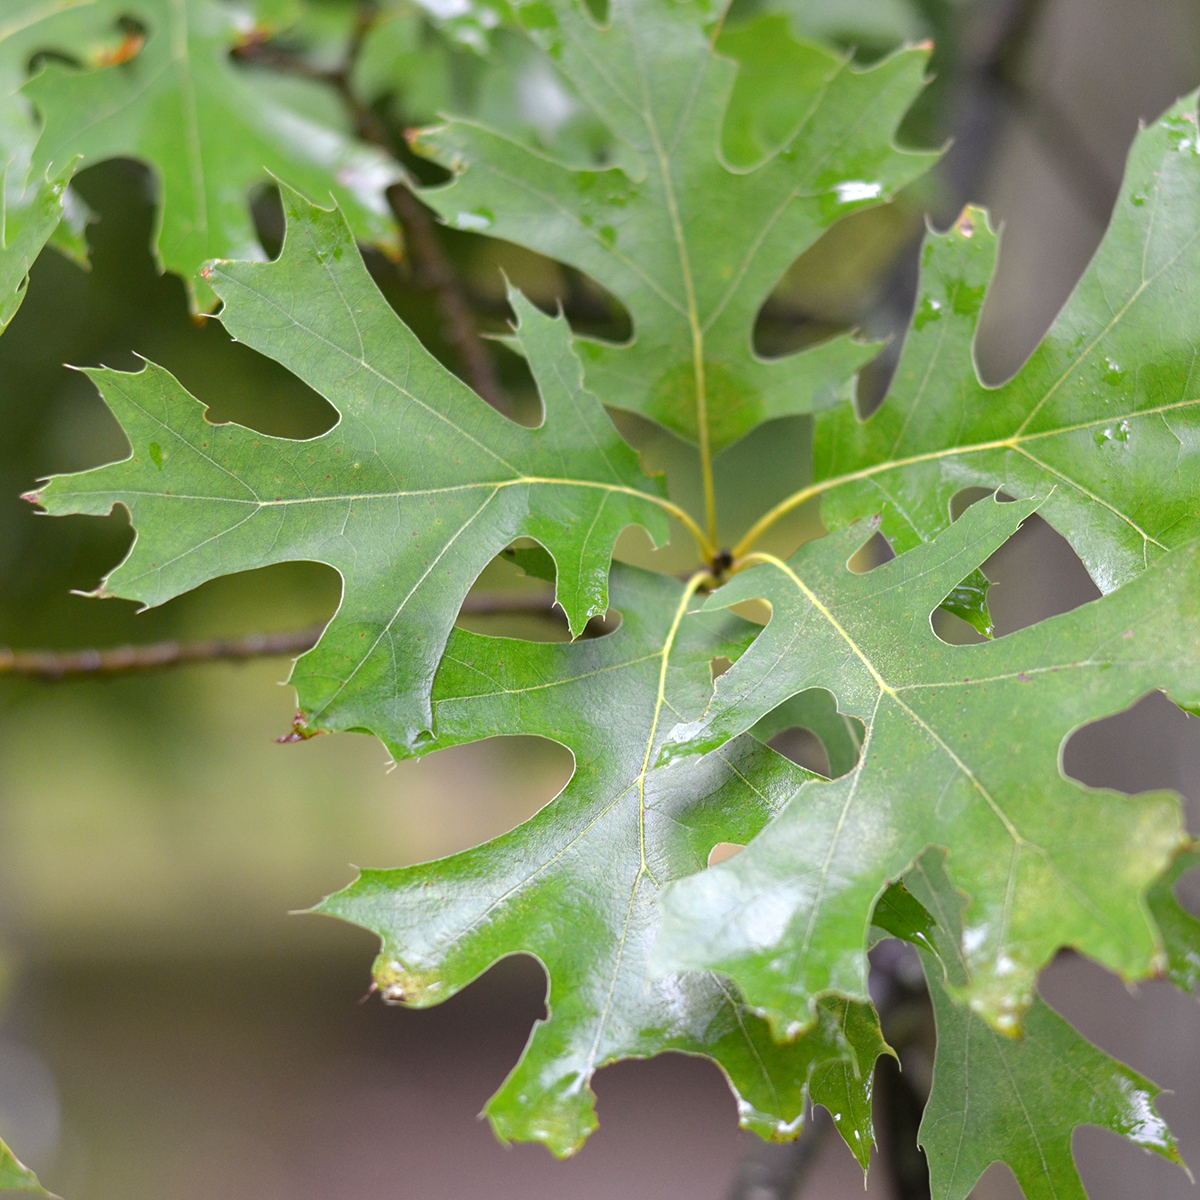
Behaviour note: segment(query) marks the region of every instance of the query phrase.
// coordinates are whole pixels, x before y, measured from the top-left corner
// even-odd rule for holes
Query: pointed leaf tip
[[[45,1189],[40,1183],[33,1171],[20,1162],[4,1142],[0,1140],[0,1193],[18,1193],[43,1197],[47,1200],[59,1200],[59,1198]]]
[[[600,283],[628,309],[636,335],[626,343],[588,342],[587,383],[605,402],[640,413],[693,442],[705,440],[715,453],[770,418],[827,407],[847,393],[850,378],[874,350],[840,337],[801,354],[767,360],[754,353],[751,334],[757,313],[787,267],[841,217],[856,209],[883,202],[927,168],[937,156],[898,150],[892,135],[923,84],[923,56],[903,53],[862,72],[783,31],[802,64],[803,72],[764,71],[781,39],[777,16],[738,31],[735,47],[742,69],[726,55],[733,42],[714,49],[706,6],[663,0],[614,0],[602,30],[574,0],[551,0],[537,6],[535,40],[552,50],[556,69],[604,125],[618,151],[611,166],[577,169],[474,121],[454,121],[423,134],[424,147],[455,175],[450,183],[422,194],[447,222],[481,229],[572,265]],[[723,130],[760,106],[788,114],[769,128],[764,148],[757,127],[748,134],[756,162],[731,167],[722,151]],[[678,203],[681,196],[705,196],[704,204]],[[646,97],[645,105],[629,106],[630,95]]]
[[[126,461],[51,481],[44,492],[56,512],[108,513],[116,503],[129,509],[137,536],[127,558],[109,577],[111,592],[154,606],[217,576],[283,561],[317,559],[340,571],[345,600],[317,647],[299,660],[291,676],[310,726],[375,731],[398,758],[418,753],[434,729],[429,688],[462,599],[487,563],[515,539],[528,536],[546,546],[557,562],[557,595],[576,637],[607,606],[607,578],[614,542],[626,524],[643,524],[662,542],[668,530],[657,483],[648,481],[597,399],[585,389],[567,325],[528,308],[523,338],[548,413],[542,426],[531,431],[498,414],[439,363],[401,322],[373,283],[341,212],[318,208],[290,189],[284,191],[289,230],[276,262],[213,261],[209,280],[224,304],[220,320],[234,337],[291,368],[340,412],[340,422],[322,436],[302,442],[266,436],[234,424],[211,426],[203,408],[166,370],[149,363],[140,372],[88,371],[135,448]]]
[[[821,516],[827,526],[841,526],[883,506],[884,530],[898,552],[926,543],[950,523],[953,497],[968,486],[1048,496],[1039,512],[1071,545],[1102,592],[1112,591],[1167,551],[1200,535],[1192,471],[1178,469],[1178,446],[1192,444],[1200,428],[1200,401],[1187,391],[1200,324],[1195,308],[1178,303],[1200,271],[1200,155],[1178,153],[1179,123],[1195,109],[1195,93],[1144,128],[1134,141],[1110,227],[1085,273],[1039,347],[1011,380],[994,389],[979,380],[972,350],[996,260],[997,238],[982,210],[968,207],[952,230],[927,237],[913,318],[887,401],[864,423],[848,407],[817,416],[814,433],[814,483],[827,485]]]
[[[434,691],[439,748],[511,731],[552,738],[572,750],[578,768],[567,787],[529,821],[489,843],[442,860],[396,871],[369,871],[319,908],[362,925],[382,937],[375,982],[393,1001],[424,1005],[444,1000],[508,953],[534,954],[548,974],[547,1018],[536,1026],[524,1055],[486,1110],[500,1138],[541,1142],[557,1155],[571,1154],[596,1124],[591,1078],[605,1062],[673,1050],[708,1056],[720,1065],[743,1102],[741,1121],[761,1132],[794,1125],[808,1093],[851,1114],[860,1140],[869,1142],[869,1073],[880,1039],[873,1009],[833,999],[821,1007],[810,1035],[780,1047],[728,983],[706,973],[653,977],[648,962],[664,883],[702,867],[712,846],[722,840],[744,841],[768,819],[777,795],[806,775],[750,738],[725,748],[724,755],[665,774],[647,768],[647,752],[662,735],[662,710],[693,711],[705,701],[713,656],[737,657],[754,627],[729,613],[683,614],[684,587],[668,577],[616,566],[612,599],[625,621],[612,636],[567,644],[526,643],[454,631]],[[658,699],[663,652],[669,660]]]
[[[983,501],[934,539],[861,576],[850,573],[836,536],[809,543],[787,562],[768,562],[731,580],[728,600],[759,596],[772,604],[772,620],[742,656],[718,679],[704,715],[671,731],[702,755],[751,728],[792,696],[816,687],[833,693],[839,712],[864,722],[865,739],[859,765],[836,781],[804,783],[769,827],[736,858],[667,888],[662,901],[661,961],[677,970],[714,970],[733,978],[751,1003],[782,1027],[811,1020],[813,999],[829,991],[866,998],[866,960],[861,939],[880,888],[902,873],[927,843],[949,847],[958,884],[973,900],[965,954],[971,972],[961,991],[998,1031],[1017,1033],[1038,971],[1063,944],[1073,945],[1127,977],[1145,977],[1158,952],[1141,896],[1175,854],[1181,834],[1178,801],[1166,793],[1086,792],[1058,772],[1060,744],[1077,725],[1122,710],[1154,687],[1200,697],[1200,642],[1183,613],[1196,613],[1200,568],[1187,550],[1169,555],[1133,584],[1088,605],[999,639],[968,646],[949,646],[934,634],[928,617],[953,587],[999,546],[1037,504]],[[1087,823],[1086,853],[1081,852],[1077,822]],[[998,739],[1021,748],[1020,756],[998,750]],[[1146,637],[1123,638],[1133,620]],[[998,877],[994,863],[1015,864]]]

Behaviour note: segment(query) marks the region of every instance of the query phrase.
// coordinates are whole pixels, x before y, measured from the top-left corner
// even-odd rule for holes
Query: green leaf
[[[0,1140],[0,1193],[9,1192],[19,1192],[53,1198],[51,1194],[41,1186],[36,1176],[16,1158],[4,1142]]]
[[[939,607],[966,622],[987,638],[992,636],[993,626],[987,601],[987,594],[992,582],[977,568],[947,595]]]
[[[1156,957],[1156,935],[1145,914],[1141,897],[1181,845],[1180,811],[1174,793],[1125,794],[1085,788],[1063,777],[1058,766],[1061,743],[1078,725],[1121,710],[1156,686],[1189,703],[1200,688],[1200,547],[1176,550],[1115,594],[1000,639],[967,646],[946,645],[931,631],[930,614],[951,586],[997,549],[1037,504],[978,502],[936,539],[860,576],[845,564],[866,533],[861,525],[805,545],[786,563],[776,559],[741,573],[707,602],[712,608],[758,597],[772,604],[771,622],[744,656],[720,679],[703,718],[677,726],[667,741],[664,760],[716,750],[798,691],[828,688],[842,712],[864,721],[866,735],[859,767],[834,783],[807,782],[760,837],[735,858],[668,890],[660,962],[671,969],[712,969],[730,975],[752,1005],[783,1031],[807,1025],[815,998],[829,991],[866,997],[864,939],[875,900],[930,843],[948,848],[955,881],[971,896],[965,954],[972,975],[964,990],[975,1009],[1002,1030],[1013,1031],[1032,999],[1035,974],[1062,944],[1075,946],[1127,978],[1147,975]]]
[[[936,929],[937,924],[926,909],[912,894],[905,885],[905,879],[890,885],[876,903],[872,916],[872,943],[890,935],[929,949],[935,945]],[[927,851],[925,857],[932,853]]]
[[[374,731],[397,756],[407,755],[431,732],[430,684],[461,601],[484,565],[518,536],[534,537],[557,560],[557,597],[575,635],[607,608],[607,577],[613,543],[625,525],[640,522],[661,542],[667,533],[662,503],[595,398],[583,388],[566,321],[548,319],[515,292],[510,298],[522,321],[517,334],[538,380],[546,415],[542,427],[528,430],[501,416],[435,360],[395,315],[368,275],[345,220],[283,189],[289,230],[276,263],[217,262],[208,275],[225,304],[221,319],[232,335],[285,365],[337,407],[342,419],[328,433],[307,441],[268,437],[235,425],[211,426],[201,405],[166,371],[150,363],[141,373],[89,371],[131,441],[132,455],[125,461],[52,481],[38,497],[51,513],[108,513],[117,503],[128,509],[139,534],[127,558],[103,583],[100,591],[156,605],[218,576],[282,561],[319,560],[339,570],[346,585],[341,605],[317,648],[299,660],[292,677],[309,726]]]
[[[561,1156],[572,1153],[596,1125],[590,1077],[604,1063],[674,1050],[710,1056],[722,1067],[738,1097],[740,1123],[766,1137],[794,1137],[807,1093],[839,1116],[838,1127],[865,1166],[869,1146],[872,1063],[885,1048],[872,1006],[831,998],[823,1002],[809,1035],[779,1046],[727,982],[705,971],[650,980],[646,962],[658,925],[660,888],[671,880],[703,868],[715,843],[748,840],[808,773],[747,737],[679,770],[654,770],[650,764],[670,717],[701,709],[709,693],[712,656],[737,657],[757,627],[725,613],[684,618],[692,591],[664,576],[618,566],[613,571],[613,600],[623,616],[619,631],[571,645],[531,643],[454,631],[433,688],[440,747],[511,733],[538,734],[569,747],[578,765],[567,788],[528,822],[490,843],[440,861],[401,870],[364,872],[355,883],[317,908],[375,930],[383,940],[374,980],[386,999],[422,1007],[448,998],[507,954],[534,954],[548,971],[547,1019],[537,1025],[523,1057],[486,1109],[500,1137],[539,1141]]]
[[[452,4],[441,0],[416,0],[417,4],[435,25],[452,41],[467,47],[478,54],[486,54],[491,47],[491,36],[496,27],[512,22],[512,13],[508,0],[453,0]]]
[[[835,698],[825,689],[811,689],[790,698],[754,725],[750,733],[765,742],[786,729],[797,727],[809,730],[819,738],[826,751],[829,761],[831,778],[837,778],[851,770],[857,762],[861,746],[861,732],[856,721],[838,711]]]
[[[929,1164],[933,1200],[964,1200],[991,1161],[1008,1163],[1028,1200],[1087,1200],[1073,1160],[1070,1140],[1075,1127],[1085,1124],[1100,1126],[1182,1165],[1168,1127],[1152,1106],[1161,1089],[1082,1038],[1070,1025],[1039,998],[1025,1016],[1022,1038],[1015,1040],[997,1033],[978,1017],[956,1004],[936,982],[937,968],[926,962],[938,1033],[933,1090],[927,1103],[919,1137]]]
[[[423,134],[420,146],[458,173],[452,185],[423,194],[450,224],[519,242],[589,273],[628,306],[636,333],[630,345],[581,340],[588,384],[606,403],[641,412],[714,453],[767,418],[829,406],[843,393],[846,379],[871,352],[842,338],[801,355],[767,362],[755,355],[750,334],[758,310],[788,265],[840,216],[890,197],[929,165],[932,155],[899,152],[892,142],[892,131],[922,85],[925,52],[904,52],[861,74],[818,47],[791,42],[787,62],[797,71],[793,110],[760,133],[747,126],[745,102],[725,121],[738,67],[709,47],[714,10],[696,0],[611,0],[608,26],[597,28],[578,0],[536,0],[517,13],[617,143],[615,162],[601,168],[563,164],[481,124],[460,120]],[[769,53],[785,32],[768,20],[736,35],[733,45],[749,59]],[[740,156],[761,145],[768,157],[732,166],[724,160],[723,144]],[[752,80],[746,103],[758,93]]]
[[[72,161],[55,177],[46,179],[32,187],[20,206],[9,209],[5,203],[7,190],[4,173],[0,171],[0,334],[4,331],[24,300],[30,268],[43,247],[54,233],[62,218],[64,197],[75,166]]]
[[[391,106],[392,118],[408,126],[436,124],[449,115],[469,119],[485,119],[488,125],[537,151],[571,161],[592,162],[609,155],[611,139],[545,54],[508,20],[488,30],[489,10],[482,6],[433,23],[421,10],[404,3],[374,22],[355,65],[352,84],[361,98]],[[464,52],[456,43],[466,42],[477,50],[486,38],[487,54]],[[473,30],[482,30],[482,36],[475,40]]]
[[[163,266],[182,275],[202,308],[212,306],[212,291],[192,278],[206,259],[229,256],[261,258],[249,207],[249,192],[273,171],[318,197],[334,193],[360,239],[387,242],[392,236],[383,189],[401,177],[400,168],[381,152],[353,141],[332,90],[316,83],[234,65],[229,48],[254,32],[253,20],[230,5],[211,0],[97,0],[111,20],[133,17],[147,28],[145,44],[130,60],[82,72],[53,62],[23,89],[41,112],[46,123],[34,154],[35,171],[56,171],[78,155],[85,166],[115,156],[148,161],[160,176],[160,226],[154,241]]]
[[[59,171],[30,178],[30,160],[38,135],[38,121],[29,100],[22,92],[31,59],[47,48],[58,47],[81,61],[92,61],[113,53],[122,36],[110,20],[99,15],[95,0],[11,0],[0,15],[0,333],[23,302],[29,267],[48,240],[78,257],[83,247],[81,232],[59,223],[75,163],[65,159]],[[79,201],[72,207],[83,210]]]
[[[777,0],[776,6],[790,14],[796,26],[808,36],[862,49],[889,49],[906,41],[912,43],[929,36],[931,30],[926,13],[931,6],[906,0]]]
[[[21,93],[31,61],[38,53],[56,48],[81,61],[96,61],[114,53],[124,36],[114,25],[111,15],[102,14],[96,0],[8,0],[0,17],[0,167],[9,167],[9,198],[22,195],[32,152],[38,136],[39,123],[28,98]]]
[[[933,1083],[918,1137],[928,1159],[932,1200],[963,1200],[992,1161],[1009,1165],[1028,1200],[1087,1200],[1072,1157],[1071,1140],[1074,1128],[1086,1124],[1103,1127],[1182,1166],[1182,1160],[1167,1126],[1152,1105],[1161,1090],[1081,1037],[1067,1022],[1038,997],[1025,1017],[1021,1038],[1003,1037],[954,999],[948,984],[966,979],[966,965],[961,955],[961,912],[965,899],[945,874],[943,852],[927,851],[904,880],[923,904],[938,915],[927,938],[913,939],[920,949],[934,1007],[938,1034]]]
[[[1200,534],[1200,410],[1192,375],[1200,322],[1195,298],[1200,269],[1200,161],[1193,95],[1137,136],[1108,233],[1074,293],[1033,357],[1009,384],[988,390],[977,379],[970,352],[986,287],[993,270],[997,242],[979,213],[927,244],[916,312],[891,393],[871,419],[861,423],[848,408],[818,417],[814,447],[816,491],[826,491],[822,517],[832,526],[880,512],[884,531],[899,551],[928,540],[950,523],[950,499],[966,486],[1000,487],[1014,495],[1048,494],[1040,512],[1071,544],[1102,591],[1111,591],[1163,553]]]
[[[1200,864],[1200,852],[1194,849],[1179,855],[1163,877],[1149,891],[1146,902],[1162,936],[1166,955],[1165,975],[1169,980],[1182,990],[1193,992],[1200,998],[1200,920],[1180,904],[1175,890],[1183,875]]]

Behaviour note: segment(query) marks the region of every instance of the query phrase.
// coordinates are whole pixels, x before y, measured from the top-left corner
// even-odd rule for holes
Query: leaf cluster
[[[344,583],[338,613],[292,673],[304,730],[371,732],[399,759],[504,734],[535,734],[568,747],[576,770],[562,794],[516,830],[447,859],[398,870],[370,871],[316,907],[380,935],[373,982],[386,1000],[420,1007],[445,1000],[507,954],[533,954],[547,970],[547,1014],[487,1110],[498,1134],[573,1154],[596,1125],[591,1078],[604,1063],[673,1050],[712,1058],[737,1094],[741,1124],[769,1138],[794,1137],[808,1103],[822,1103],[865,1169],[870,1157],[872,1066],[887,1047],[868,986],[868,949],[882,935],[918,945],[936,1007],[939,1059],[922,1133],[935,1197],[964,1197],[990,1161],[1007,1160],[1028,1196],[1082,1194],[1069,1149],[1075,1125],[1095,1122],[1177,1160],[1150,1084],[1088,1044],[1036,996],[1037,973],[1066,945],[1131,980],[1161,973],[1192,992],[1200,975],[1200,926],[1172,890],[1196,858],[1174,794],[1088,790],[1061,773],[1060,749],[1071,732],[1160,688],[1185,709],[1200,707],[1200,402],[1193,393],[1200,250],[1200,141],[1191,97],[1139,134],[1106,241],[1040,348],[1010,384],[984,389],[970,352],[997,245],[981,213],[926,239],[914,318],[888,400],[865,421],[853,407],[853,375],[876,351],[848,335],[775,359],[754,350],[754,320],[786,269],[847,214],[895,200],[937,157],[898,145],[895,131],[923,87],[926,51],[904,48],[868,68],[794,35],[778,13],[728,27],[707,0],[612,0],[603,23],[575,0],[470,6],[444,27],[445,53],[489,55],[493,80],[519,61],[560,90],[562,121],[537,123],[499,107],[448,119],[390,158],[330,105],[354,80],[384,97],[389,56],[415,53],[403,13],[359,29],[354,73],[321,65],[322,36],[309,24],[308,70],[281,80],[227,52],[270,42],[269,14],[247,24],[215,0],[144,1],[113,64],[80,68],[111,10],[99,0],[63,9],[39,35],[75,47],[75,65],[50,64],[22,90],[44,121],[26,156],[36,195],[10,220],[0,282],[11,316],[32,257],[57,228],[74,164],[128,154],[154,163],[163,195],[158,251],[235,338],[284,366],[338,411],[330,431],[303,441],[209,421],[203,405],[162,367],[88,372],[130,441],[126,459],[50,481],[32,497],[51,514],[129,512],[138,537],[97,591],[158,605],[215,577],[288,560],[327,562]],[[541,413],[532,428],[502,416],[439,362],[391,309],[355,244],[387,241],[386,189],[412,176],[414,151],[447,173],[420,196],[450,227],[515,243],[581,271],[627,309],[633,332],[623,343],[580,334],[509,287],[511,346],[528,364]],[[1074,611],[997,639],[987,612],[987,559],[1036,511],[1068,539],[1105,595]],[[488,563],[503,555],[552,584],[574,641],[556,644],[478,635],[455,625],[462,602]],[[812,477],[727,539],[721,456],[811,414]],[[637,422],[696,451],[701,503],[694,513],[621,435]],[[245,192],[267,167],[279,177],[287,234],[275,261],[254,252]],[[657,544],[692,539],[695,566],[685,580],[613,559],[632,524]],[[825,534],[779,555],[761,548],[786,516],[820,497]],[[828,776],[800,768],[767,744],[795,725],[814,731],[826,750]],[[950,646],[931,623],[940,608],[975,626],[977,643]],[[871,571],[851,569],[865,544],[883,534],[896,556]],[[954,499],[968,487],[993,493],[952,520]],[[727,863],[707,866],[718,843],[747,846]],[[608,612],[602,636],[581,636]]]

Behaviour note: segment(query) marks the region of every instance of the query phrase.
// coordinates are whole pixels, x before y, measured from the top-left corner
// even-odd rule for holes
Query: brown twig
[[[23,651],[0,648],[0,674],[49,680],[86,675],[105,675],[153,670],[198,661],[239,660],[301,653],[311,648],[319,637],[322,627],[317,626],[293,632],[271,635],[255,635],[234,639],[213,639],[188,642],[169,641],[140,645],[126,645],[108,649],[89,649],[61,652],[42,650]]]
[[[459,279],[437,236],[434,216],[406,183],[396,182],[387,189],[387,197],[394,216],[404,232],[413,267],[414,282],[432,296],[446,326],[447,339],[457,352],[467,383],[492,406],[508,413],[510,406],[497,377],[491,355],[479,333],[474,314],[462,291]],[[357,136],[403,163],[401,148],[389,125],[355,94],[352,84],[353,69],[363,42],[375,19],[376,9],[372,3],[360,4],[342,66],[331,70],[319,69],[300,56],[269,42],[252,40],[233,48],[232,55],[241,61],[258,64],[332,86],[352,118]]]
[[[389,204],[405,232],[412,257],[417,284],[432,294],[445,324],[447,336],[459,356],[467,381],[478,394],[495,408],[507,414],[511,407],[499,383],[492,358],[479,333],[474,314],[464,297],[452,265],[442,249],[430,211],[404,183],[395,183],[387,191]]]
[[[187,663],[206,661],[240,661],[269,657],[296,656],[310,650],[318,641],[325,626],[319,624],[289,633],[191,641],[167,641],[102,649],[86,649],[73,651],[17,650],[0,647],[0,674],[49,681],[95,675],[104,676],[157,670]],[[460,612],[472,614],[542,614],[562,619],[561,611],[553,608],[553,599],[549,594],[485,594],[467,597]]]

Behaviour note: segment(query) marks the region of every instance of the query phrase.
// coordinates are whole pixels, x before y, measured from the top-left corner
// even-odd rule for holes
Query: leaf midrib
[[[1025,849],[1037,855],[1099,923],[1111,927],[1110,923],[1073,881],[1060,871],[1053,857],[1041,845],[1026,838],[970,767],[926,720],[902,699],[898,689],[888,683],[866,654],[828,609],[786,562],[772,555],[754,555],[756,560],[780,570],[796,587],[799,592],[825,619],[867,669],[880,691],[880,696],[888,695],[949,759],[970,784],[1003,826],[1013,844],[1014,855]],[[867,726],[863,754],[851,785],[851,798],[865,765],[865,756],[875,723],[874,713]],[[1007,938],[1013,863],[1001,919],[1001,942]],[[821,874],[823,886],[837,838],[836,830]],[[810,925],[815,921],[816,909],[814,904]]]
[[[25,12],[20,14],[11,22],[5,25],[0,25],[0,43],[43,21],[67,11],[77,8],[91,6],[97,0],[47,0],[40,6],[31,8]]]
[[[685,588],[660,649],[639,657],[567,678],[529,687],[461,697],[445,697],[434,704],[459,703],[500,695],[517,694],[573,683],[603,672],[625,669],[660,658],[655,703],[641,770],[636,778],[621,789],[552,855],[507,889],[453,936],[456,943],[476,928],[500,905],[529,886],[531,882],[549,869],[636,789],[638,798],[639,864],[631,885],[629,899],[620,936],[617,940],[611,976],[604,1004],[595,1019],[595,1033],[586,1056],[588,1071],[595,1070],[623,963],[639,888],[644,877],[649,879],[657,890],[662,886],[647,863],[645,844],[645,804],[644,785],[665,701],[666,679],[670,655],[689,603],[707,573],[697,572]],[[446,657],[463,666],[474,667],[447,651]]]
[[[809,500],[845,485],[924,463],[1000,450],[1010,450],[1022,454],[1044,469],[1059,475],[1063,481],[1095,498],[1075,480],[1054,470],[1023,449],[1024,443],[1064,436],[1089,429],[1200,406],[1200,397],[1139,410],[1115,413],[1094,420],[1026,434],[1013,434],[1003,438],[951,447],[881,462],[838,476],[832,476],[807,486],[786,498],[760,518],[734,549],[735,558],[745,554],[764,532],[785,515]],[[1113,514],[1126,523],[1147,540],[1152,540],[1130,517],[1111,505],[1105,504]]]

